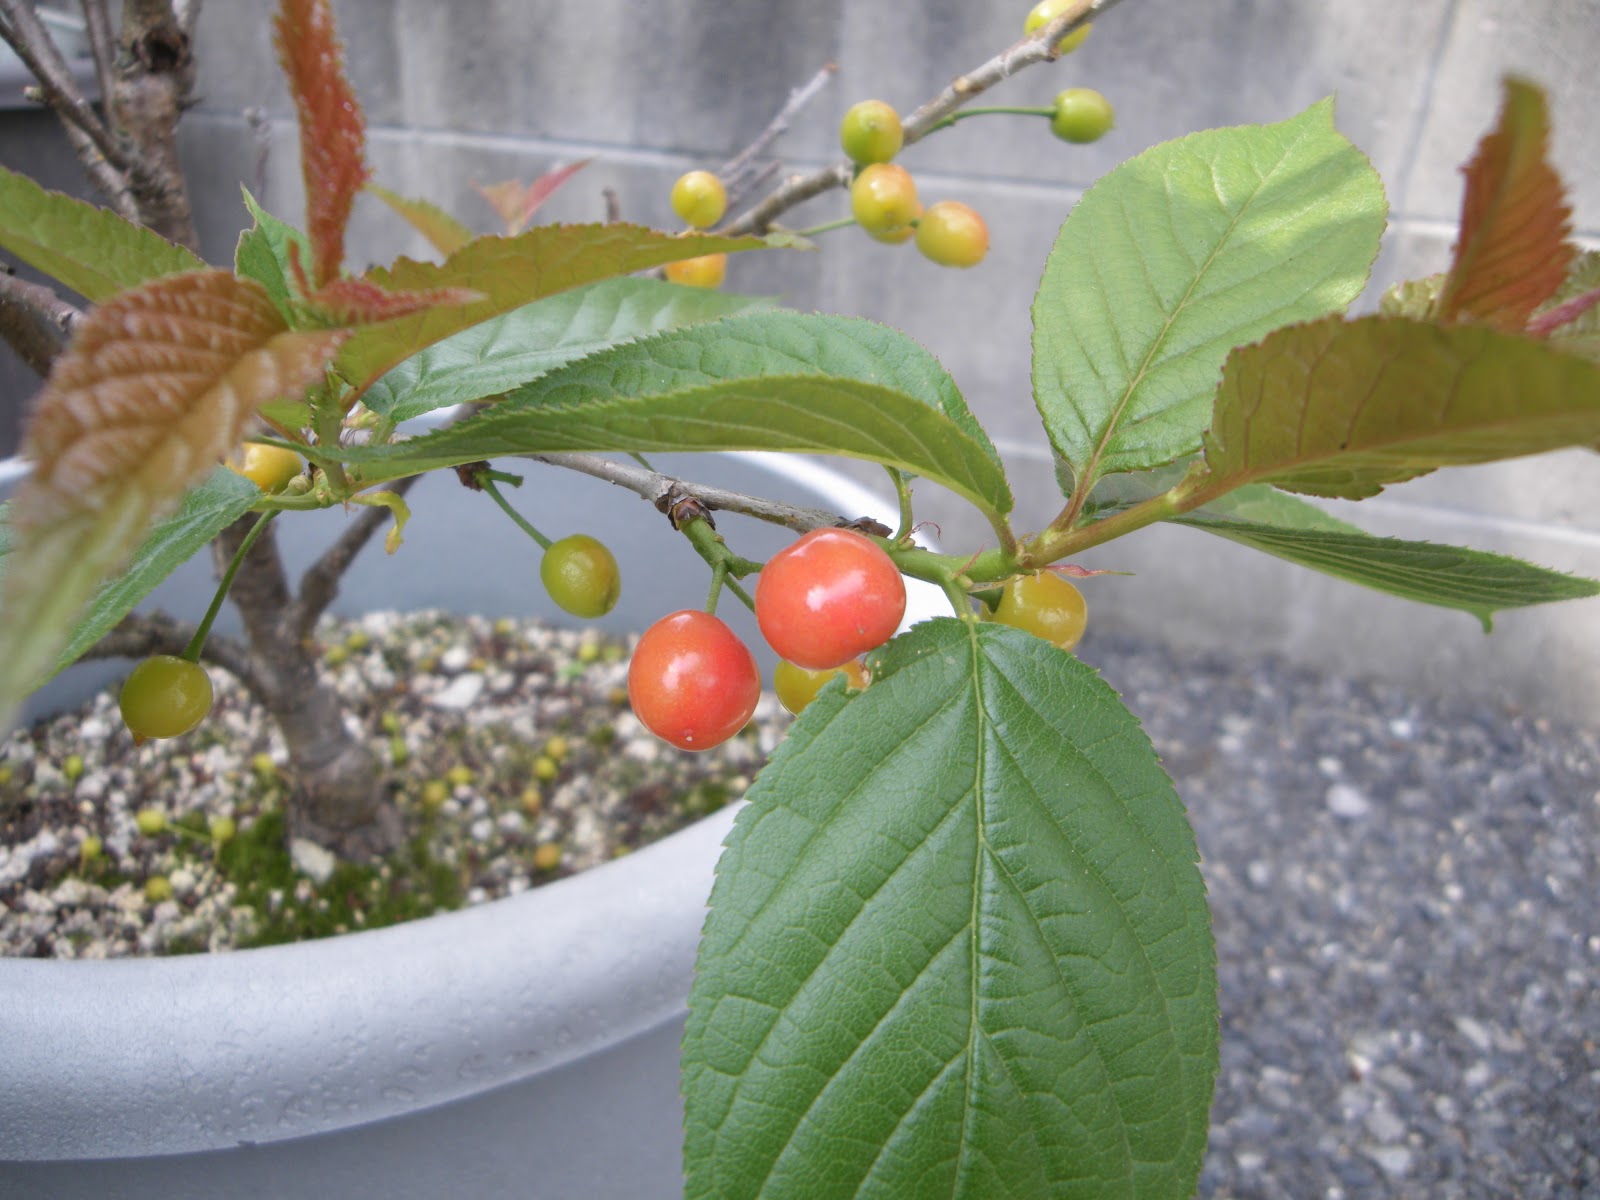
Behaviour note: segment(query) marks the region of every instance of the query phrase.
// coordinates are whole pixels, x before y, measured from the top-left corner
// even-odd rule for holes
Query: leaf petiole
[[[474,477],[475,481],[520,528],[545,550],[549,549],[551,541],[522,517],[502,494],[496,485],[496,481],[505,482],[515,486],[520,486],[522,478],[490,470],[478,471]]]
[[[277,514],[277,510],[262,513],[241,542],[218,585],[208,609],[183,652],[182,657],[192,662],[198,662],[207,637],[241,564],[267,526]]]

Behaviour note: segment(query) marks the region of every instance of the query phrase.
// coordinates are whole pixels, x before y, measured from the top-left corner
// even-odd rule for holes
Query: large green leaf
[[[466,420],[424,437],[380,448],[340,448],[339,458],[358,464],[371,482],[497,456],[569,450],[787,450],[852,456],[890,464],[939,482],[994,513],[1009,512],[1012,500],[999,459],[943,367],[915,342],[894,330],[860,319],[793,313],[758,313],[680,329],[614,348],[552,372]]]
[[[1343,310],[1364,285],[1385,225],[1385,201],[1380,180],[1366,159],[1333,128],[1331,101],[1280,124],[1206,131],[1155,147],[1117,168],[1091,188],[1072,210],[1052,251],[1033,308],[1035,397],[1052,442],[1079,482],[1091,484],[1105,473],[1146,469],[1195,452],[1209,416],[1217,375],[1230,349],[1280,325]]]
[[[156,525],[134,557],[128,570],[104,584],[87,606],[51,670],[52,675],[74,662],[176,569],[194,555],[227,526],[250,510],[262,495],[255,485],[234,471],[219,467],[201,484],[186,494],[178,511]],[[11,545],[10,524],[6,518],[8,506],[0,507],[0,585],[3,581]]]
[[[639,271],[696,255],[754,249],[777,243],[756,237],[732,238],[700,234],[675,235],[626,224],[540,226],[513,237],[480,236],[438,265],[402,258],[389,268],[376,268],[365,277],[387,290],[424,292],[442,288],[470,288],[484,297],[471,304],[440,306],[356,331],[339,356],[339,369],[359,389],[426,347],[489,318],[577,286]]]
[[[483,322],[431,346],[386,373],[363,397],[367,407],[397,422],[437,409],[504,393],[554,369],[619,343],[669,329],[774,306],[771,300],[684,287],[644,278],[606,280],[543,299]]]
[[[1600,441],[1600,367],[1535,340],[1477,325],[1447,326],[1381,315],[1350,321],[1334,318],[1283,329],[1230,356],[1217,396],[1213,426],[1204,439],[1208,474],[1189,488],[1188,504],[1203,503],[1246,483],[1265,482],[1306,494],[1358,499],[1445,465],[1485,462]]]
[[[1302,501],[1264,485],[1253,485],[1223,497],[1207,507],[1175,519],[1178,524],[1191,526],[1326,574],[1410,600],[1465,611],[1477,617],[1488,632],[1495,611],[1600,594],[1600,583],[1535,566],[1517,559],[1460,547],[1373,536]]]
[[[1111,689],[1078,660],[1016,629],[941,618],[918,626],[886,649],[870,687],[853,697],[832,685],[803,714],[750,793],[719,866],[691,997],[684,1052],[687,1196],[734,1200],[871,1196],[916,1198],[1190,1197],[1199,1173],[1217,1058],[1215,957],[1193,834],[1148,739]]]
[[[207,266],[197,255],[112,212],[42,187],[26,176],[0,167],[0,246],[93,302],[157,277]]]

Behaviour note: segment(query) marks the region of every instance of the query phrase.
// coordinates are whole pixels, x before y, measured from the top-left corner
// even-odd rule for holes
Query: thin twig
[[[80,0],[86,28],[92,51],[103,113],[109,114],[114,85],[114,42],[115,36],[106,0]]]
[[[1029,66],[1059,58],[1054,48],[1065,36],[1113,7],[1119,0],[1078,0],[1052,21],[1019,41],[973,70],[957,77],[937,96],[916,110],[903,124],[906,145],[918,141],[955,110],[964,106],[980,94]]]
[[[0,26],[0,33],[38,81],[45,101],[70,128],[74,128],[87,138],[101,157],[120,171],[128,166],[126,148],[119,144],[79,89],[62,54],[32,6],[22,0],[0,0],[0,11],[6,16],[6,23]]]
[[[268,170],[272,146],[272,132],[268,112],[260,106],[249,106],[243,112],[256,153],[252,182],[253,194],[259,198],[265,196],[268,180]]]
[[[302,575],[297,595],[285,616],[286,627],[297,640],[309,636],[316,622],[338,595],[340,579],[356,556],[368,542],[393,516],[386,507],[367,508],[354,519],[332,546],[319,557]],[[417,482],[418,475],[385,484],[386,489],[402,496]]]
[[[21,0],[0,0],[0,39],[9,44],[40,81],[41,97],[57,112],[69,141],[92,182],[105,196],[114,210],[128,220],[139,221],[138,207],[125,172],[106,158],[96,141],[79,123],[84,118],[99,124],[87,102],[77,90],[57,49],[30,6]],[[53,59],[49,66],[45,66],[44,58]]]
[[[730,209],[736,209],[745,196],[759,188],[762,171],[752,171],[752,164],[773,142],[787,130],[792,119],[824,89],[838,71],[835,63],[827,63],[806,83],[791,90],[784,104],[768,124],[746,147],[721,166],[716,172],[728,188]]]
[[[142,658],[157,654],[182,655],[194,633],[194,625],[180,622],[163,613],[130,613],[83,654],[84,660],[115,657]],[[262,682],[256,670],[247,646],[236,639],[211,633],[201,653],[201,659],[231,672],[251,693],[259,695]]]
[[[82,311],[61,299],[49,286],[24,280],[13,274],[9,266],[0,266],[0,337],[18,353],[28,365],[42,377],[65,345]]]
[[[1054,48],[1065,35],[1112,8],[1119,0],[1075,0],[1060,16],[974,69],[959,76],[903,122],[906,145],[918,141],[954,111],[1027,66],[1058,58]],[[847,186],[853,175],[852,164],[840,162],[806,175],[794,176],[718,232],[730,235],[767,233],[782,213],[807,200],[838,187]]]
[[[851,179],[852,171],[848,164],[841,163],[807,175],[792,176],[755,206],[718,232],[731,236],[769,231],[778,217],[791,208],[825,192],[846,186]]]
[[[688,481],[596,454],[577,452],[554,452],[527,456],[535,460],[607,481],[631,491],[655,505],[669,497],[691,497],[710,509],[739,513],[802,532],[839,524],[843,515],[813,508],[791,505],[717,487]]]

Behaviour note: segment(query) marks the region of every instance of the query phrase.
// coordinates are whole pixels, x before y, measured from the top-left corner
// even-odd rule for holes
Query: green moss
[[[220,848],[216,858],[218,871],[238,888],[236,903],[254,908],[261,917],[257,931],[243,946],[273,945],[324,937],[355,929],[378,928],[463,906],[464,895],[459,879],[449,868],[432,860],[420,838],[398,853],[406,861],[389,870],[381,864],[340,863],[327,883],[314,887],[306,901],[296,899],[296,888],[304,879],[294,871],[288,852],[283,813],[275,810],[263,814]],[[282,895],[276,907],[271,898],[275,891]]]

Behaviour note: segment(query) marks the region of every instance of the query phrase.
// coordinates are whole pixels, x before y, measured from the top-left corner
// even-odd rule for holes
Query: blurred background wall
[[[993,235],[990,257],[973,271],[949,271],[846,230],[826,236],[820,253],[778,252],[734,257],[727,288],[780,295],[793,307],[863,315],[907,329],[943,361],[1001,448],[1019,498],[1018,527],[1036,528],[1060,503],[1029,391],[1029,302],[1057,229],[1082,191],[1114,164],[1160,141],[1214,125],[1280,120],[1331,93],[1340,127],[1376,163],[1392,202],[1390,231],[1363,308],[1390,282],[1439,270],[1447,263],[1459,204],[1459,167],[1496,114],[1502,74],[1520,72],[1548,88],[1556,131],[1554,156],[1569,184],[1579,236],[1600,244],[1600,144],[1591,133],[1600,102],[1600,0],[1204,0],[1122,0],[1075,55],[1025,71],[988,95],[993,104],[1046,104],[1063,86],[1102,89],[1117,107],[1118,128],[1092,147],[1063,145],[1037,119],[989,117],[965,122],[905,152],[924,199],[960,198],[984,212]],[[837,120],[850,102],[876,96],[907,112],[1018,37],[1029,2],[844,0],[629,3],[618,0],[334,0],[353,79],[370,123],[370,155],[380,184],[437,202],[485,232],[496,224],[471,184],[534,176],[581,157],[595,160],[557,195],[540,219],[602,220],[604,188],[616,189],[625,219],[674,226],[666,197],[672,180],[688,167],[717,165],[748,143],[795,88],[831,61],[838,75],[776,146],[790,172],[835,161]],[[1136,581],[1104,576],[1086,585],[1095,627],[1159,636],[1187,645],[1280,653],[1307,664],[1488,697],[1555,714],[1600,719],[1600,599],[1505,614],[1487,639],[1468,615],[1423,608],[1312,574],[1195,531],[1159,527],[1093,553],[1085,564],[1138,572]],[[242,224],[241,182],[279,216],[298,221],[303,203],[292,109],[274,64],[266,5],[211,0],[200,19],[198,104],[182,128],[206,257],[227,262]],[[1374,533],[1473,545],[1600,578],[1600,458],[1575,452],[1434,475],[1338,512]],[[349,245],[351,266],[429,250],[379,203],[362,198]],[[0,162],[72,182],[71,162],[41,159],[46,116],[0,113]],[[926,485],[917,507],[955,545],[978,545],[988,532],[951,498]],[[798,227],[848,212],[842,191],[789,214]],[[19,366],[10,362],[0,407],[17,408]],[[877,469],[850,463],[851,472],[880,487]]]

